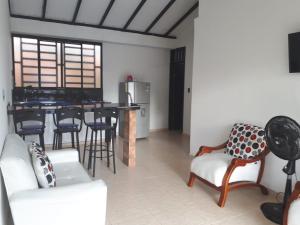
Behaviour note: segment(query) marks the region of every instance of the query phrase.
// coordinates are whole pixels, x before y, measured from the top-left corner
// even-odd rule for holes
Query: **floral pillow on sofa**
[[[249,159],[254,157],[260,154],[265,148],[266,147],[265,132],[263,128],[253,125],[241,123],[236,123],[233,127],[230,134],[228,142],[226,148],[226,153],[236,158]]]
[[[34,143],[32,143],[30,147],[30,149],[32,156],[32,162],[33,166],[39,185],[43,188],[55,187],[56,185],[56,177],[53,168],[53,166],[45,151],[38,145]]]

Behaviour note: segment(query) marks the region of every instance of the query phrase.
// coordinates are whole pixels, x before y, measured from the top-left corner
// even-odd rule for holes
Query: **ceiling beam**
[[[194,4],[180,19],[164,34],[167,35],[167,36],[182,23],[194,10],[198,8],[199,4],[198,0],[197,3]]]
[[[160,19],[167,11],[175,2],[177,0],[170,0],[169,2],[162,10],[158,15],[147,28],[145,31],[145,32],[149,32],[153,27]]]
[[[111,9],[115,1],[116,0],[111,0],[106,9],[104,14],[103,15],[99,24],[99,26],[102,26]]]
[[[47,0],[45,0],[43,1],[42,12],[42,18],[44,19],[46,14],[47,2]]]
[[[65,21],[47,18],[41,19],[40,17],[36,17],[20,15],[12,14],[11,17],[16,18],[33,20],[45,22],[49,22],[63,24],[80,26],[87,27],[103,29],[117,31],[131,33],[154,36],[164,38],[172,39],[176,39],[176,37],[174,36],[160,34],[154,33],[148,33],[141,31],[127,29],[112,27],[106,26],[102,26],[90,24],[76,22],[74,23],[70,21]]]
[[[141,1],[131,16],[127,22],[124,26],[123,29],[127,29],[128,27],[131,23],[140,10],[143,6],[145,4],[146,0],[141,0]]]
[[[77,18],[78,13],[82,2],[82,0],[78,0],[77,3],[73,16],[72,23],[76,23],[75,22]]]

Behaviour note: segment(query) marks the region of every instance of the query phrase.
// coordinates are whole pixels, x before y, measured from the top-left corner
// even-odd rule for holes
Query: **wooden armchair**
[[[191,169],[188,186],[192,187],[196,178],[211,187],[215,189],[221,193],[218,204],[220,207],[224,207],[229,191],[237,188],[254,186],[260,188],[263,194],[268,195],[268,190],[264,186],[260,184],[264,170],[265,160],[265,156],[269,153],[269,149],[264,145],[263,151],[248,159],[236,158],[223,151],[227,146],[231,139],[221,145],[214,147],[201,146],[191,164]],[[241,151],[241,149],[236,148],[236,152]]]
[[[300,207],[300,181],[296,183],[295,188],[293,192],[288,201],[284,211],[283,225],[298,225],[300,222],[300,213],[299,215]]]

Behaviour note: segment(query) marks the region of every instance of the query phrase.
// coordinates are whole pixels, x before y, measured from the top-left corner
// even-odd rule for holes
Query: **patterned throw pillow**
[[[39,185],[43,188],[55,187],[56,185],[56,178],[55,174],[53,170],[53,166],[45,151],[40,147],[34,147],[36,148],[32,148],[32,160],[33,166]]]
[[[240,123],[236,123],[233,127],[230,134],[228,144],[227,142],[226,150],[227,154],[228,154],[236,158],[249,159],[254,157],[258,155],[263,151],[264,151],[266,145],[265,136],[265,132],[263,128],[257,126],[246,124]]]
[[[41,146],[37,143],[35,141],[31,142],[31,143],[28,147],[30,154],[32,154],[34,150],[37,151],[45,152],[45,150],[43,150]]]

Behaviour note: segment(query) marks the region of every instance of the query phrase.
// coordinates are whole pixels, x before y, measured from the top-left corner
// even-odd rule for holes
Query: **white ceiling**
[[[105,26],[119,28],[123,28],[126,23],[134,11],[141,1],[142,0],[115,0],[113,5],[103,24]],[[168,3],[171,0],[147,0],[127,29],[139,31],[145,31],[151,23]],[[173,24],[189,10],[198,0],[176,0],[174,4],[169,9],[150,31],[151,33],[164,34],[167,30],[171,28]],[[98,25],[110,1],[111,0],[82,0],[76,21],[76,22],[89,24]],[[77,4],[77,0],[48,0],[47,3],[46,14],[45,18],[60,20],[69,22],[72,21],[73,15]],[[21,15],[41,18],[42,12],[43,0],[10,0],[11,4],[11,13],[14,15]],[[175,34],[177,30],[175,30],[170,34]],[[194,17],[194,13],[189,16]]]

